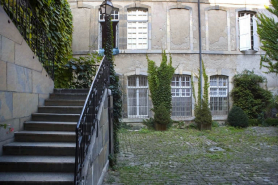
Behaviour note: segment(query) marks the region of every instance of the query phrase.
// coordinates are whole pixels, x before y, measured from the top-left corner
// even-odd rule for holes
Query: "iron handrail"
[[[83,179],[82,174],[82,169],[84,165],[85,158],[87,154],[91,139],[92,138],[94,129],[97,129],[96,134],[98,133],[98,121],[97,117],[102,100],[104,93],[105,89],[108,88],[109,82],[109,62],[105,56],[104,56],[99,67],[91,86],[85,102],[76,128],[76,142],[75,165],[75,169],[74,184],[76,185],[80,184]]]
[[[54,76],[55,54],[55,50],[50,40],[48,39],[47,34],[42,25],[35,12],[30,4],[28,0],[0,0],[0,4],[2,4],[5,11],[13,22],[31,49],[39,59],[45,69],[52,79],[54,80]],[[10,23],[10,21],[7,22]]]

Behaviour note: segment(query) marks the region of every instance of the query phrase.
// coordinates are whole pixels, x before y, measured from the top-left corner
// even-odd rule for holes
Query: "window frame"
[[[172,107],[172,111],[171,116],[174,117],[188,117],[192,116],[192,92],[191,75],[184,75],[174,74],[172,79],[171,82],[171,87]],[[177,102],[173,100],[176,98],[181,98],[185,101],[184,102],[180,100]],[[176,104],[183,105],[185,106],[175,106]],[[178,110],[182,110],[180,109],[184,109],[184,111],[175,111]],[[189,92],[186,91],[189,90]],[[184,92],[182,91],[185,90]]]
[[[256,11],[242,10],[237,12],[237,16],[238,34],[238,39],[239,43],[238,47],[240,51],[259,51],[260,43],[259,37],[257,33],[257,26],[256,22],[257,20],[256,15],[257,17],[257,13]],[[240,25],[241,23],[244,27],[246,26],[246,22],[245,24],[244,21],[250,23],[250,25],[249,30],[243,30],[245,29],[243,28],[241,28]],[[245,32],[246,31],[249,35],[249,36],[245,38],[244,37],[245,34],[241,34]],[[248,20],[242,20],[245,19],[249,19],[245,16],[249,16],[251,18]],[[243,43],[247,44],[243,46],[242,45]],[[243,23],[240,22],[242,21]]]
[[[226,115],[228,114],[229,100],[229,77],[224,75],[212,75],[214,76],[210,76],[210,94],[209,92],[210,100],[210,109],[213,116],[220,115]],[[212,89],[216,89],[216,94],[212,94]],[[220,79],[222,79],[222,84],[220,84]],[[220,89],[225,90],[221,92]],[[224,101],[226,101],[226,105],[225,106]],[[225,92],[224,96],[222,93]],[[220,109],[221,107],[221,111]]]
[[[149,29],[148,31],[149,23],[149,13],[147,8],[130,8],[128,9],[127,10],[127,49],[136,50],[145,50],[149,48]],[[131,17],[132,14],[135,17]]]
[[[128,118],[148,118],[149,116],[149,101],[148,96],[149,98],[149,91],[148,93],[149,88],[148,83],[147,76],[143,75],[131,75],[133,76],[128,76],[127,81],[127,112]],[[146,111],[147,114],[145,115],[143,114],[142,116],[140,113],[140,101],[139,103],[140,98],[139,91],[141,89],[145,89],[146,91]],[[129,89],[135,89],[136,91],[136,115],[132,114],[130,114],[130,106],[131,106],[129,101],[130,101],[129,93]],[[135,86],[129,85],[130,79],[131,78],[135,78]],[[146,82],[146,85],[140,85],[140,78]]]

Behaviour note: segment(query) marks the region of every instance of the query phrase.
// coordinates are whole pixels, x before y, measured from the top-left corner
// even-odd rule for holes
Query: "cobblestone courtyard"
[[[250,127],[246,129],[237,129],[225,126],[214,128],[210,131],[200,131],[193,129],[174,129],[164,132],[151,131],[144,129],[137,131],[130,131],[122,129],[120,133],[120,153],[118,156],[118,163],[116,171],[109,170],[104,179],[104,184],[123,184],[127,185],[136,184],[230,184],[278,184],[278,127]]]

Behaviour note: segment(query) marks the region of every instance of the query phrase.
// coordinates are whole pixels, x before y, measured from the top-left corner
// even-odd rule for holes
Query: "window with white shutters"
[[[210,107],[212,115],[227,115],[228,113],[228,77],[226,76],[211,76],[210,79]]]
[[[128,90],[127,88],[128,94],[128,117],[131,118],[144,118],[148,117],[148,111],[149,113],[148,104],[148,84],[147,77],[145,76],[136,75],[132,76],[129,76],[128,79]]]
[[[182,117],[191,116],[192,114],[192,106],[191,87],[191,77],[188,75],[174,75],[172,79],[171,85],[172,101],[172,116],[175,117]]]
[[[148,13],[147,9],[129,9],[127,15],[127,49],[148,49]]]
[[[119,13],[118,9],[114,9],[112,12],[111,17],[113,32],[113,46],[114,48],[118,48],[118,39],[119,39],[118,35],[119,29],[118,31],[119,19]],[[105,20],[103,15],[99,13],[99,38],[98,42],[99,44],[99,48],[104,48],[105,40],[107,38],[106,33]]]
[[[239,41],[240,47],[240,51],[253,50],[258,51],[260,42],[259,39],[257,32],[257,18],[255,17],[256,13],[254,12],[239,12],[239,35],[240,43]]]

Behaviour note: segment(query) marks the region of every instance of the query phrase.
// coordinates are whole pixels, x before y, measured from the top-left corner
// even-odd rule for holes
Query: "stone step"
[[[20,142],[75,142],[76,140],[76,136],[75,132],[48,131],[20,131],[14,133],[15,137],[15,141]]]
[[[28,121],[24,123],[24,128],[25,130],[34,131],[75,131],[76,129],[77,122],[55,122],[37,121]]]
[[[74,183],[74,173],[61,173],[55,172],[57,173],[49,172],[4,172],[0,172],[0,184],[3,185],[21,185],[26,184],[31,185],[29,184],[36,185],[73,185]]]
[[[89,91],[89,89],[54,89],[54,92],[55,94],[60,93],[88,93]]]
[[[3,146],[3,151],[4,155],[29,155],[48,156],[75,156],[75,153],[76,143],[60,143],[40,142],[13,142]]]
[[[63,113],[76,114],[81,114],[83,107],[84,106],[42,106],[38,107],[38,113],[60,113],[65,114]]]
[[[81,114],[61,114],[45,113],[33,113],[32,116],[32,120],[35,121],[48,121],[65,122],[78,122],[80,115]]]
[[[54,93],[50,94],[49,99],[59,99],[74,100],[85,100],[87,96],[87,93],[57,93],[53,94]]]
[[[53,99],[48,99],[46,100],[45,101],[45,106],[84,106],[85,100],[69,100],[57,99],[51,100]]]
[[[75,157],[73,156],[0,156],[0,172],[74,172],[75,161]]]

